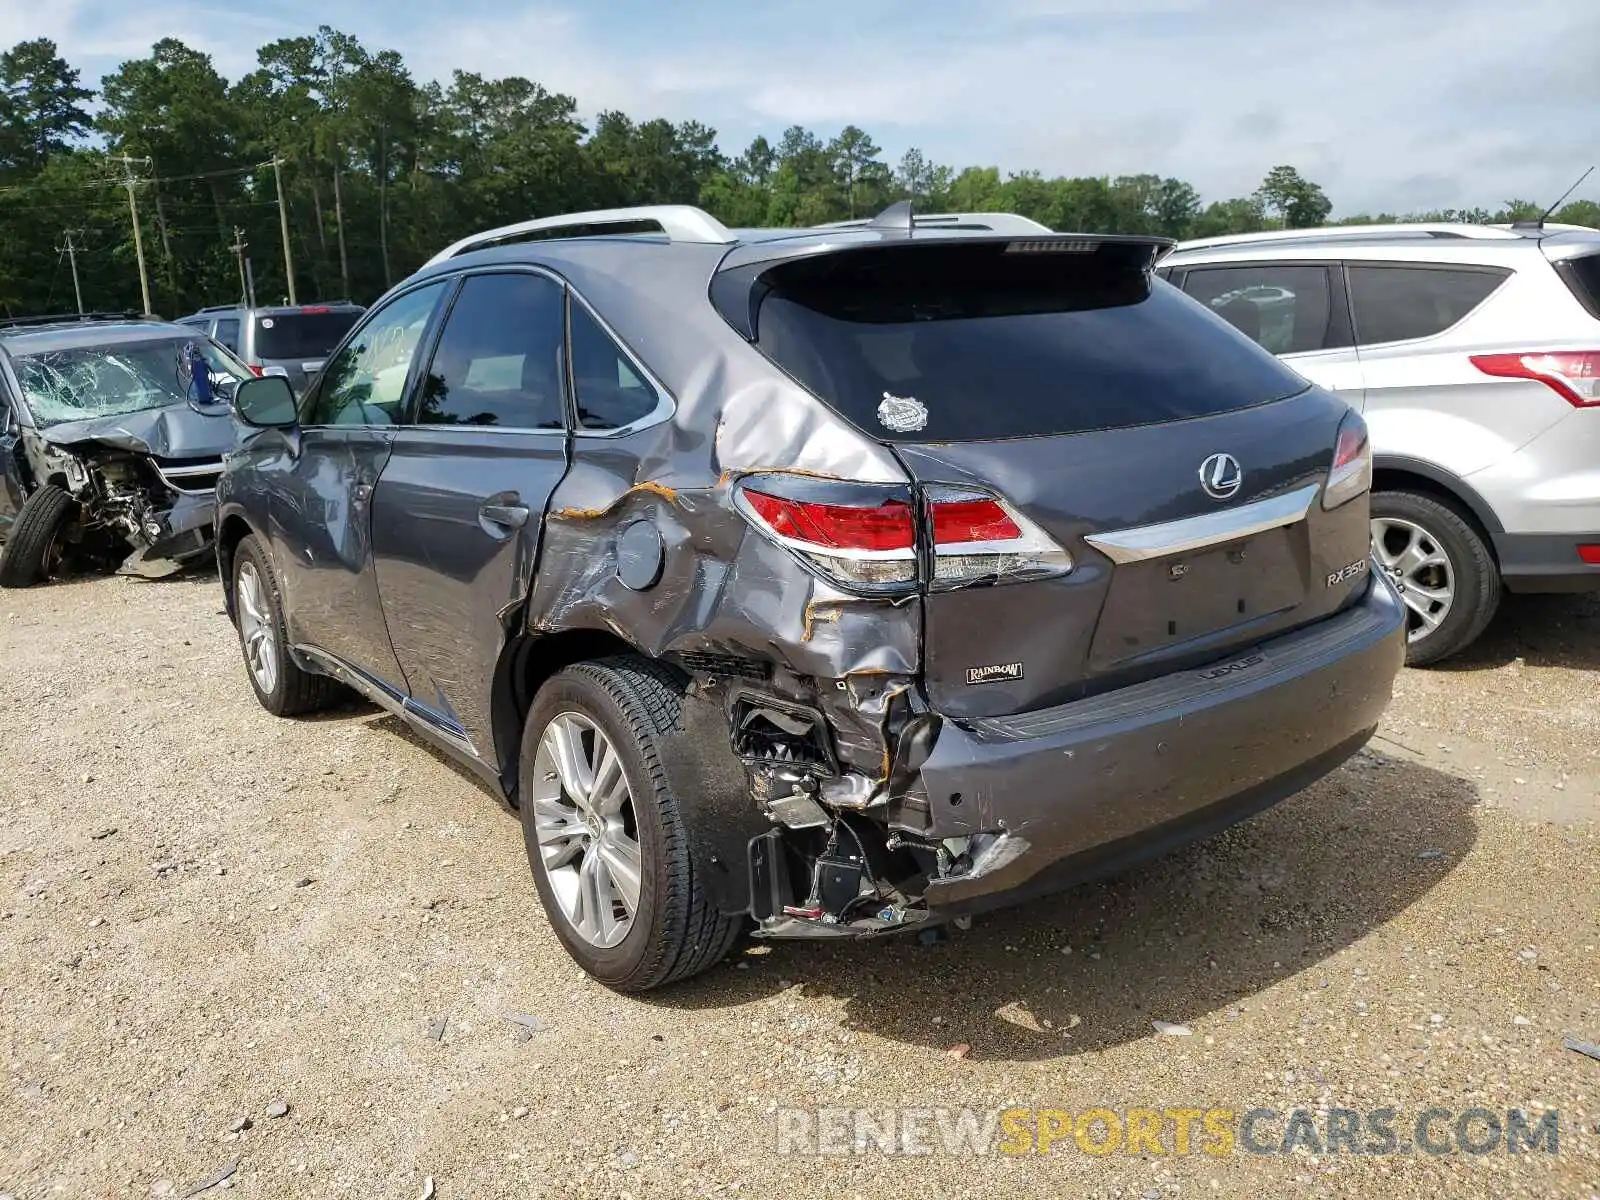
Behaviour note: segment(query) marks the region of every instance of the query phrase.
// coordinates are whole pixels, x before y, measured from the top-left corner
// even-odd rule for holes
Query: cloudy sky
[[[1152,171],[1191,180],[1208,199],[1248,193],[1274,163],[1291,163],[1324,186],[1340,213],[1496,204],[1512,196],[1550,201],[1600,155],[1600,4],[1573,0],[1083,0],[862,0],[831,6],[772,0],[269,0],[234,10],[217,0],[0,0],[0,46],[40,34],[53,37],[89,83],[167,34],[204,49],[230,79],[252,67],[257,45],[327,23],[356,35],[370,48],[398,48],[419,77],[447,78],[452,68],[527,76],[576,97],[584,114],[615,106],[635,117],[698,118],[717,129],[724,150],[735,154],[752,137],[800,122],[826,135],[851,122],[868,130],[892,159],[914,144],[936,161],[1087,175]],[[1600,200],[1600,172],[1580,194]]]

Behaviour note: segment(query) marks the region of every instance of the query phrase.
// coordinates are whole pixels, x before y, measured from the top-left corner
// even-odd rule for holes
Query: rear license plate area
[[[1298,606],[1306,598],[1307,558],[1303,526],[1297,525],[1266,532],[1242,541],[1115,568],[1091,656],[1101,666],[1222,632]]]

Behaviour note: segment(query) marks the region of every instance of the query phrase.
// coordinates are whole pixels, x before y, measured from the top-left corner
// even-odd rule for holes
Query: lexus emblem
[[[1242,487],[1243,473],[1238,460],[1228,453],[1217,453],[1209,456],[1202,463],[1199,470],[1199,477],[1205,492],[1214,499],[1223,500],[1234,496]]]

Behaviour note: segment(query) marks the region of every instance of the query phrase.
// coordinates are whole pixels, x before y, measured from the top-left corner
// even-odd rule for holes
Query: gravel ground
[[[214,578],[158,583],[102,578],[0,596],[0,1046],[0,1193],[17,1198],[182,1195],[237,1163],[223,1187],[258,1197],[420,1197],[577,1196],[883,1197],[908,1191],[944,1196],[1589,1196],[1600,1192],[1600,1063],[1562,1047],[1564,1034],[1600,1041],[1600,860],[1597,851],[1600,603],[1570,598],[1514,602],[1463,665],[1406,675],[1379,742],[1336,775],[1252,821],[1133,873],[986,919],[942,945],[757,946],[690,983],[645,999],[623,999],[589,982],[565,957],[538,909],[515,820],[470,779],[365,706],[298,723],[270,718],[252,698]],[[1085,1155],[1068,1138],[1051,1156],[801,1156],[776,1153],[779,1106],[1047,1108],[1397,1108],[1402,1132],[1425,1108],[1560,1109],[1559,1155]],[[1161,1036],[1151,1021],[1183,1023],[1192,1036]],[[532,1036],[505,1013],[537,1017]]]

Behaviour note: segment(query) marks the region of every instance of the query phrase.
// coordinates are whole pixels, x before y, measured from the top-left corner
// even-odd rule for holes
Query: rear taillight
[[[1367,428],[1361,416],[1353,411],[1346,415],[1339,428],[1333,457],[1323,495],[1323,509],[1331,510],[1369,491],[1372,481],[1372,457]]]
[[[253,375],[257,377],[263,377],[263,370],[261,366],[257,364],[251,363],[248,366]]]
[[[910,591],[917,579],[915,516],[908,489],[828,484],[764,478],[740,485],[736,493],[738,506],[761,532],[794,552],[831,579],[853,590],[882,591]]]
[[[1589,565],[1600,565],[1600,544],[1579,544],[1577,548],[1580,560]]]
[[[982,582],[1008,582],[1067,574],[1073,565],[1070,555],[1042,530],[995,495],[975,489],[936,485],[925,489],[927,523],[932,542],[933,576],[929,584],[934,591]]]
[[[1470,361],[1481,372],[1490,376],[1538,381],[1554,390],[1576,408],[1600,406],[1600,351],[1554,351],[1479,355],[1471,356]]]
[[[832,581],[857,592],[900,594],[915,590],[922,577],[920,566],[925,553],[932,566],[931,589],[944,589],[988,581],[1009,581],[1063,574],[1073,567],[1069,554],[1038,528],[993,494],[975,489],[938,486],[927,490],[922,522],[918,523],[909,488],[813,480],[795,476],[755,476],[744,481],[735,489],[736,505],[762,534],[793,552]]]

